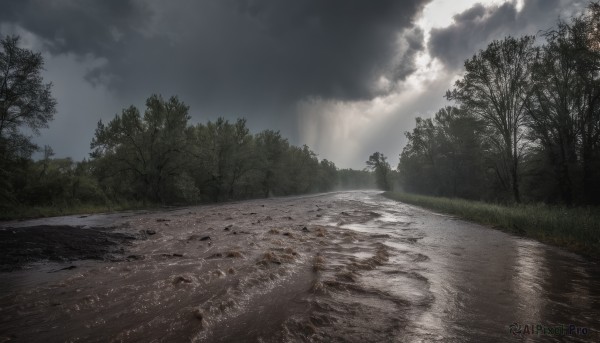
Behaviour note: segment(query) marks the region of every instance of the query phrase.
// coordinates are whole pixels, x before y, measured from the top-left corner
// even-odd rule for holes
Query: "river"
[[[103,260],[41,261],[22,266],[19,270],[0,273],[0,342],[91,342],[95,341],[194,342],[490,342],[509,341],[532,342],[600,342],[600,268],[599,263],[542,243],[384,198],[378,191],[354,191],[295,197],[264,199],[153,212],[99,215],[82,218],[75,216],[27,222],[3,223],[1,230],[27,230],[28,225],[74,225],[73,230],[89,230],[98,225],[108,226],[113,233],[132,236],[132,240]]]

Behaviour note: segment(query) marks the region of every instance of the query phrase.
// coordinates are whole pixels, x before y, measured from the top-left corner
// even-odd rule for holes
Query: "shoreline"
[[[600,214],[592,208],[569,208],[539,204],[501,205],[478,201],[420,195],[410,193],[386,192],[382,195],[390,199],[453,215],[509,233],[534,239],[543,243],[559,247],[571,252],[581,255],[588,259],[595,260],[600,259]]]
[[[403,341],[441,337],[476,341],[482,332],[499,342],[508,334],[504,318],[526,318],[530,308],[541,308],[547,321],[567,321],[586,328],[598,312],[588,304],[597,302],[600,282],[600,265],[553,247],[465,221],[383,198],[380,192],[347,192],[317,196],[258,200],[135,214],[64,218],[46,221],[46,227],[3,228],[8,248],[19,255],[7,254],[6,263],[24,261],[24,267],[1,273],[3,279],[0,307],[7,310],[0,324],[0,339],[34,342],[63,341],[152,341],[160,337],[167,341],[218,342],[255,341],[318,341],[381,342],[393,337]],[[584,293],[586,301],[571,295]],[[463,306],[455,306],[458,293]]]

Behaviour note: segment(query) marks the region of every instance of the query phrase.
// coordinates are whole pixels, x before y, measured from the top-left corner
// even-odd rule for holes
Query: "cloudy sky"
[[[131,103],[141,108],[150,94],[176,95],[191,107],[192,122],[205,122],[221,116],[230,119],[246,117],[253,133],[268,128],[278,130],[294,144],[307,144],[322,158],[331,159],[339,167],[363,168],[367,158],[374,151],[384,152],[394,168],[405,141],[404,132],[412,130],[416,116],[429,117],[446,103],[443,94],[461,74],[463,61],[493,40],[510,35],[534,34],[552,27],[558,18],[566,18],[581,11],[588,2],[583,0],[386,0],[371,1],[351,0],[204,0],[143,0],[1,0],[0,35],[17,34],[25,47],[42,52],[45,59],[45,81],[53,83],[53,93],[58,102],[58,112],[48,128],[35,141],[52,146],[57,156],[81,159],[88,156],[90,143],[98,120],[108,121]]]

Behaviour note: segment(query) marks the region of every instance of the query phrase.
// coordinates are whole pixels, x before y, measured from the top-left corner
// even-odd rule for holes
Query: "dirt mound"
[[[62,225],[63,226],[48,226],[44,225],[19,228],[9,228],[0,230],[0,270],[6,271],[20,268],[25,264],[42,260],[61,261],[69,261],[83,259],[103,259],[110,253],[123,253],[122,244],[127,244],[136,237],[125,234],[114,232],[105,228],[85,228]]]

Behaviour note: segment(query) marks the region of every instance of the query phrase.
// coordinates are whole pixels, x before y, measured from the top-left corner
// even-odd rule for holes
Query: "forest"
[[[30,156],[36,148],[27,138],[14,131],[2,142],[2,206],[5,211],[26,206],[43,206],[67,208],[84,204],[102,205],[111,204],[190,204],[329,191],[338,188],[372,188],[374,178],[371,172],[346,169],[338,170],[333,162],[319,159],[306,145],[302,147],[293,146],[277,131],[265,130],[257,134],[250,133],[244,118],[231,122],[222,118],[202,124],[191,125],[188,107],[175,96],[165,101],[161,96],[152,95],[147,100],[143,114],[134,106],[125,109],[108,123],[99,122],[91,144],[90,158],[76,163],[71,158],[55,159],[51,147],[43,147],[43,157],[35,162]],[[43,100],[47,109],[52,107],[51,100]],[[26,146],[16,146],[20,142],[27,142]],[[41,119],[36,124],[42,126]]]
[[[369,157],[364,170],[338,169],[332,161],[320,158],[307,146],[294,146],[276,130],[250,133],[245,118],[231,122],[223,118],[192,125],[189,107],[176,96],[165,99],[160,95],[150,95],[143,110],[132,105],[107,122],[100,121],[91,140],[89,157],[79,162],[68,158],[55,158],[51,146],[38,147],[26,132],[37,134],[53,120],[57,104],[51,93],[51,83],[44,83],[41,74],[44,62],[41,54],[19,47],[19,36],[6,36],[1,40],[0,66],[0,212],[3,218],[23,216],[23,209],[46,207],[63,214],[81,206],[119,207],[192,204],[347,189],[377,188],[385,190],[396,189],[421,194],[508,203],[531,202],[571,205],[599,204],[600,186],[600,5],[592,3],[587,12],[567,21],[559,20],[556,27],[535,36],[509,37],[495,41],[464,62],[464,74],[445,95],[450,103],[431,118],[417,118],[415,129],[406,133],[407,143],[402,151],[397,169],[393,171],[383,154],[376,152]],[[32,158],[35,151],[42,151],[42,157],[36,160]]]
[[[406,133],[407,143],[401,154],[398,169],[404,191],[428,195],[454,197],[503,203],[536,202],[566,205],[598,205],[600,199],[600,5],[591,3],[587,12],[566,21],[560,20],[554,28],[535,36],[509,37],[493,42],[464,62],[464,74],[445,95],[452,104],[441,109],[431,118],[416,118],[416,128]]]
[[[143,112],[134,106],[125,109],[108,122],[99,121],[90,145],[91,152],[89,158],[76,162],[69,158],[55,158],[51,146],[38,147],[24,132],[30,131],[36,133],[48,126],[56,111],[56,101],[51,94],[51,83],[45,84],[41,76],[43,60],[40,54],[19,47],[19,37],[6,37],[1,41],[0,70],[4,71],[0,91],[0,212],[5,219],[23,214],[37,215],[25,210],[40,206],[55,210],[49,213],[71,212],[82,206],[119,207],[192,204],[329,191],[335,189],[374,188],[374,174],[366,170],[337,169],[333,162],[319,158],[308,146],[293,146],[278,131],[268,130],[253,134],[248,130],[245,118],[231,122],[222,118],[194,125],[190,123],[189,107],[175,96],[165,100],[159,95],[150,95]],[[43,157],[37,160],[31,159],[35,151],[42,151]]]

